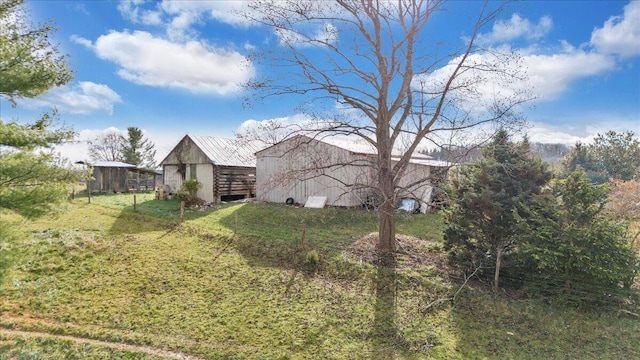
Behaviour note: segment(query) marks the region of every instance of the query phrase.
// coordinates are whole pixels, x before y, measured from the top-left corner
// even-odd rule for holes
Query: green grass
[[[163,357],[150,355],[145,353],[123,350],[119,350],[103,346],[98,346],[87,343],[79,343],[69,340],[60,340],[52,338],[38,337],[31,338],[20,336],[12,336],[0,333],[0,360],[19,359],[36,359],[59,360],[82,359],[99,359],[156,360],[163,359]]]
[[[414,257],[428,261],[401,261],[398,273],[399,286],[396,322],[401,337],[390,343],[376,334],[375,268],[351,251],[357,240],[377,229],[375,214],[355,209],[303,209],[270,204],[226,204],[212,211],[187,211],[181,223],[177,201],[153,200],[153,194],[137,195],[137,212],[133,212],[132,194],[94,196],[90,205],[84,198],[75,200],[66,213],[20,224],[20,236],[1,245],[11,257],[0,288],[1,327],[148,346],[213,359],[299,359],[318,358],[335,359],[388,358],[413,359],[540,358],[623,359],[640,357],[640,322],[610,314],[590,314],[563,308],[554,308],[532,300],[512,300],[492,297],[481,288],[463,290],[454,303],[444,303],[426,310],[428,304],[457,290],[433,261],[443,258],[440,241],[443,224],[440,214],[398,215],[397,232],[418,237]],[[70,345],[65,341],[4,338],[0,344],[0,349],[21,358],[38,358],[19,354],[56,352],[64,355]],[[108,358],[111,350],[97,349],[85,357],[70,351],[70,358]],[[316,251],[319,262],[312,265],[308,260],[310,252]],[[115,354],[114,358],[140,358],[135,355]]]

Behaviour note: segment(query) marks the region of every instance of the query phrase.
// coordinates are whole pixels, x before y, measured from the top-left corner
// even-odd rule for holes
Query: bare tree
[[[435,29],[426,29],[429,21],[446,3],[439,0],[340,0],[334,1],[260,0],[252,3],[247,16],[272,30],[278,39],[278,44],[253,56],[252,60],[258,65],[288,70],[279,78],[278,73],[265,71],[263,77],[252,80],[248,85],[255,97],[254,101],[271,101],[282,96],[299,95],[301,100],[299,109],[309,120],[301,124],[268,125],[272,135],[277,129],[282,135],[271,138],[286,139],[302,133],[316,138],[339,135],[361,138],[376,150],[373,160],[364,163],[374,169],[375,179],[373,186],[379,202],[379,238],[377,246],[381,262],[392,261],[395,248],[394,210],[400,198],[412,184],[402,183],[411,159],[418,146],[426,142],[438,145],[459,141],[462,137],[520,123],[516,108],[529,98],[527,91],[509,86],[521,82],[523,75],[517,54],[478,47],[475,42],[481,27],[494,18],[502,6],[486,1],[477,11],[464,44],[455,51],[441,56]],[[310,163],[311,171],[318,163]],[[364,187],[372,184],[359,184]]]
[[[113,132],[109,132],[102,136],[95,138],[94,140],[88,141],[90,158],[94,161],[122,161],[123,145],[122,137],[119,133]]]

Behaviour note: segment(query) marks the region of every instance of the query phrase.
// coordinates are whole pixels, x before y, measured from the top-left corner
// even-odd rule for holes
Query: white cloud
[[[164,26],[168,37],[175,41],[184,41],[197,38],[198,33],[193,26],[207,20],[214,20],[236,26],[248,26],[252,23],[243,14],[249,12],[249,1],[169,1],[165,0],[159,3],[136,0],[121,0],[117,8],[124,18],[134,23],[147,25]]]
[[[618,54],[624,58],[640,55],[640,1],[632,1],[624,7],[624,14],[621,16],[610,17],[601,28],[594,29],[591,36],[591,44],[595,46],[600,53],[611,54]]]
[[[496,100],[505,99],[524,91],[530,91],[532,96],[539,100],[548,100],[556,98],[569,89],[574,82],[584,78],[606,74],[617,69],[618,64],[612,54],[618,54],[623,57],[640,55],[640,1],[633,1],[624,8],[624,15],[612,17],[606,21],[602,28],[596,28],[591,35],[591,44],[594,48],[587,50],[583,47],[577,48],[565,41],[560,41],[560,50],[541,49],[537,43],[527,48],[510,48],[511,45],[490,46],[494,44],[508,44],[519,39],[538,40],[547,35],[553,28],[553,21],[549,16],[545,16],[535,23],[514,13],[508,21],[500,20],[495,22],[491,32],[479,35],[477,40],[479,44],[489,45],[488,51],[470,54],[467,63],[473,67],[480,65],[485,69],[493,70],[493,74],[483,71],[467,70],[455,81],[454,86],[458,88],[451,94],[456,104],[468,112],[478,112],[486,109],[486,104],[490,104]],[[430,73],[414,78],[414,86],[426,85],[426,89],[432,91],[440,91],[461,57],[457,57],[444,66]],[[493,55],[497,53],[517,53],[518,57],[509,58],[507,62],[502,62]],[[501,76],[500,72],[515,74],[519,72],[525,76],[517,77]]]
[[[610,130],[622,133],[628,131],[633,131],[636,135],[636,137],[640,136],[640,123],[633,119],[613,117],[607,114],[593,114],[585,116],[580,114],[585,117],[578,119],[559,119],[553,124],[546,122],[533,121],[529,122],[530,128],[525,131],[532,142],[551,143],[560,143],[568,145],[573,145],[577,142],[586,143],[592,143],[594,138],[599,134],[603,134]]]
[[[531,142],[548,143],[557,143],[569,145],[573,145],[577,142],[585,143],[590,138],[587,136],[580,136],[576,135],[575,130],[571,132],[571,129],[565,129],[545,123],[531,123],[531,128],[526,131],[527,136]]]
[[[114,104],[122,102],[121,97],[114,91],[106,85],[93,83],[94,82],[84,81],[72,86],[58,87],[51,90],[35,99],[25,99],[23,104],[27,107],[57,107],[60,111],[78,114],[88,114],[100,112],[113,113]]]
[[[477,115],[491,111],[493,105],[500,102],[509,103],[531,96],[525,93],[531,88],[523,75],[524,69],[517,56],[512,56],[509,48],[498,50],[487,52],[470,54],[465,61],[463,67],[459,70],[449,90],[448,99],[458,107],[469,113]],[[414,88],[424,91],[427,96],[433,99],[438,98],[440,93],[444,90],[449,79],[462,59],[462,55],[450,60],[448,64],[430,73],[415,77],[412,84]]]
[[[197,32],[192,29],[192,25],[201,22],[199,13],[195,12],[182,12],[173,17],[167,26],[166,32],[169,38],[174,41],[188,41],[186,40],[197,38]]]
[[[308,47],[318,45],[335,43],[338,39],[338,32],[335,26],[329,23],[325,23],[312,30],[312,32],[284,29],[276,29],[275,35],[279,38],[281,44],[285,44],[300,47]]]
[[[303,114],[297,114],[292,116],[261,120],[250,119],[243,122],[236,131],[236,134],[254,140],[259,140],[272,144],[282,140],[291,134],[296,133],[302,134],[312,132],[306,130],[315,128],[317,124],[310,118]]]
[[[110,133],[116,133],[120,135],[126,136],[127,131],[112,126],[104,129],[84,129],[76,132],[77,134],[72,142],[68,142],[54,147],[55,151],[60,153],[62,157],[68,160],[72,163],[79,161],[86,161],[90,160],[89,155],[89,147],[88,142],[104,136]]]
[[[184,13],[190,13],[202,15],[208,18],[212,19],[232,25],[249,26],[251,22],[241,14],[249,11],[249,2],[245,1],[236,1],[232,0],[222,1],[165,1],[161,3],[160,8],[167,14],[174,16],[179,16]]]
[[[211,47],[201,42],[191,41],[184,43],[176,43],[155,37],[148,32],[136,31],[132,33],[113,31],[108,34],[101,36],[96,40],[93,48],[100,58],[112,61],[119,66],[118,75],[125,79],[141,85],[185,89],[195,93],[207,93],[226,94],[235,92],[240,90],[240,84],[249,79],[254,73],[253,67],[244,56],[237,52]]]
[[[158,25],[162,24],[162,12],[159,10],[155,10],[141,9],[140,6],[145,2],[137,0],[122,0],[118,5],[118,11],[122,14],[124,18],[129,20],[135,23],[141,23],[147,25]]]
[[[471,54],[465,64],[471,67],[460,74],[452,86],[456,89],[450,94],[457,105],[469,112],[475,113],[486,111],[488,106],[496,101],[508,101],[519,94],[539,100],[548,100],[558,97],[576,81],[583,78],[600,75],[616,69],[616,63],[613,57],[595,52],[589,52],[575,48],[563,41],[563,51],[555,54],[537,54],[528,49],[512,49],[505,47],[491,51]],[[440,92],[461,57],[453,59],[446,65],[426,75],[414,78],[414,86],[419,87],[422,83],[427,91]],[[501,56],[496,54],[508,54],[512,52],[517,56]]]
[[[483,44],[504,43],[515,40],[520,38],[524,38],[528,40],[536,40],[546,36],[553,27],[553,22],[550,16],[543,16],[537,24],[532,23],[527,19],[522,17],[518,14],[513,14],[511,18],[507,21],[501,20],[495,22],[493,26],[492,31],[486,34],[480,34],[477,39],[478,43]]]
[[[528,86],[532,87],[534,95],[541,99],[549,99],[557,96],[566,90],[575,81],[579,79],[604,73],[616,69],[616,62],[610,57],[602,54],[586,52],[581,50],[574,50],[569,52],[547,55],[538,55],[532,54],[523,56],[523,61],[529,78],[527,83],[517,84],[520,86]]]
[[[92,42],[89,40],[85,38],[81,37],[77,35],[72,35],[70,38],[71,41],[80,45],[82,45],[88,48],[92,48],[93,46]]]
[[[512,50],[520,55],[521,69],[528,76],[521,78],[513,78],[505,84],[485,77],[478,81],[476,72],[467,72],[457,83],[474,83],[479,96],[474,102],[467,96],[460,96],[464,108],[468,110],[482,103],[487,103],[493,100],[498,92],[503,96],[509,96],[515,92],[530,89],[534,97],[541,100],[548,100],[558,97],[576,81],[583,78],[601,75],[616,70],[618,64],[612,54],[618,54],[624,57],[640,55],[640,1],[633,1],[624,8],[624,15],[612,17],[601,27],[594,30],[591,37],[592,50],[587,50],[583,47],[577,48],[565,41],[560,41],[560,49],[553,52],[546,51],[537,45],[527,48],[516,48]],[[508,21],[500,20],[494,24],[491,32],[479,35],[478,40],[479,44],[504,44],[520,39],[537,40],[547,35],[553,27],[553,20],[547,16],[541,17],[537,24],[514,13]],[[453,59],[449,64],[423,78],[436,84],[440,84],[452,70],[454,62],[459,59]],[[493,63],[492,55],[488,52],[472,54],[469,59],[473,63]],[[502,65],[504,69],[515,70],[518,65],[514,62]]]

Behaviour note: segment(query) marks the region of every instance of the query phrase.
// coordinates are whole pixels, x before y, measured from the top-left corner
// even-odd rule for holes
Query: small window
[[[197,174],[196,170],[197,168],[197,164],[190,164],[190,171],[189,178],[192,179],[197,179]]]
[[[180,173],[182,180],[185,180],[186,176],[186,165],[184,164],[179,164],[177,170],[178,173]]]

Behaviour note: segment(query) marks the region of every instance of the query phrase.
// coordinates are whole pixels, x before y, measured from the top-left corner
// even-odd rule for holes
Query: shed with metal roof
[[[325,197],[327,205],[353,207],[375,203],[377,182],[377,150],[369,142],[326,136],[311,137],[302,135],[297,135],[257,152],[257,199],[266,202],[292,202],[304,203],[311,197]],[[418,200],[421,206],[421,211],[426,211],[432,203],[435,181],[440,181],[452,164],[435,160],[428,156],[416,153],[406,166],[403,176],[396,184],[398,202],[404,197]],[[396,150],[391,154],[394,165],[402,155],[402,150]]]
[[[77,161],[77,165],[91,166],[92,170],[92,178],[89,182],[87,188],[92,192],[100,192],[104,193],[109,192],[148,191],[154,189],[160,173],[154,170],[139,168],[134,165],[118,161],[97,161],[93,162]]]
[[[208,136],[202,136],[187,134],[181,139],[160,164],[163,169],[163,182],[170,187],[170,191],[175,193],[180,189],[184,180],[189,179],[196,179],[203,185],[196,196],[207,202],[218,202],[222,200],[231,200],[254,197],[256,188],[256,162],[255,153],[263,148],[258,143],[249,141]]]

